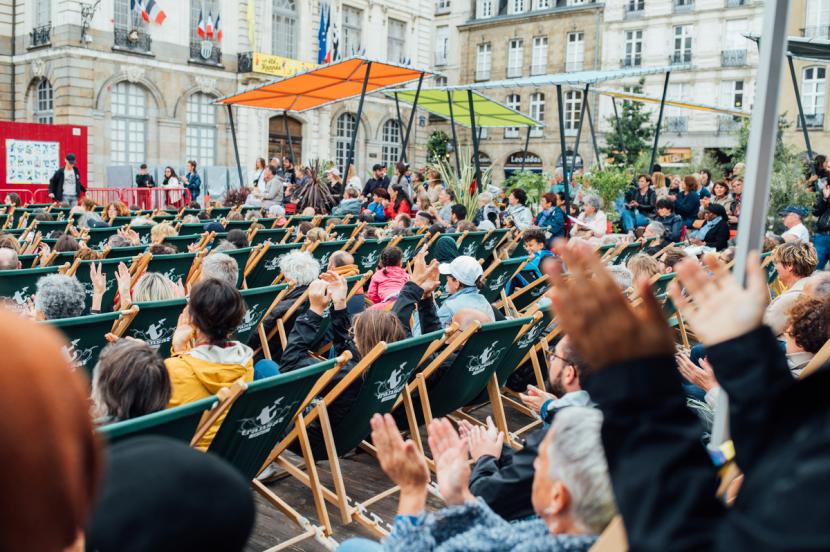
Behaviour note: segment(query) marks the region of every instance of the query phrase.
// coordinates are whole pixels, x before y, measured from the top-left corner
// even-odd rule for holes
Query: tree
[[[430,136],[427,142],[427,146],[428,162],[435,162],[439,159],[446,159],[450,148],[448,147],[450,140],[449,136],[442,130],[435,130]]]
[[[616,117],[612,116],[608,119],[611,129],[606,136],[607,146],[601,150],[613,159],[614,164],[625,166],[633,166],[642,152],[649,150],[656,129],[655,124],[651,122],[651,114],[644,109],[644,103],[624,100],[621,104],[621,109],[618,125]],[[642,93],[644,81],[642,78],[632,91],[635,95]]]

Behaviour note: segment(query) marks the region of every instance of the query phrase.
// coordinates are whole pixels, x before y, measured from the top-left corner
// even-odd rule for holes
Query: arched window
[[[814,66],[803,69],[802,95],[804,112],[807,119],[807,126],[823,126],[826,88],[826,71],[825,67]]]
[[[146,148],[147,94],[145,89],[138,84],[122,81],[113,86],[112,91],[111,111],[112,113],[110,139],[111,147],[111,162],[124,165],[133,165],[142,163],[146,161]]]
[[[37,83],[36,92],[34,98],[34,119],[36,123],[47,124],[53,124],[54,120],[54,112],[53,89],[50,83],[47,79],[42,79]]]
[[[338,117],[336,125],[336,134],[335,151],[336,163],[341,172],[345,171],[345,166],[352,138],[357,129],[357,125],[356,116],[351,113],[344,113]]]
[[[276,55],[292,58],[296,58],[296,53],[297,33],[296,29],[297,17],[295,0],[273,0],[272,25],[272,53]]]
[[[399,122],[391,118],[385,122],[382,128],[382,140],[381,163],[386,166],[397,164],[400,158],[400,141],[401,135]]]
[[[203,93],[193,93],[187,101],[186,157],[195,160],[199,166],[211,166],[215,164],[216,141],[217,132],[216,127],[216,108],[211,97]]]

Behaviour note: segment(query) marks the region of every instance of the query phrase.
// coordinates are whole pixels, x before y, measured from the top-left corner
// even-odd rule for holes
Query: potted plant
[[[438,158],[428,166],[439,173],[446,189],[454,192],[456,199],[456,203],[463,205],[467,208],[468,218],[472,218],[478,207],[479,188],[474,186],[475,168],[471,153],[467,147],[466,151],[461,152],[462,165],[460,175],[446,158]],[[481,189],[486,190],[491,183],[491,168],[481,170]]]
[[[631,186],[631,177],[625,172],[619,169],[612,167],[606,167],[604,170],[592,172],[589,176],[584,177],[583,183],[588,191],[597,195],[602,201],[604,211],[609,218],[617,218],[618,213],[616,213],[615,201],[625,193]]]

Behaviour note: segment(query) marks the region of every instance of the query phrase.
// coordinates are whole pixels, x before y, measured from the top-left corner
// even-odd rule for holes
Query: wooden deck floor
[[[380,468],[376,460],[366,452],[358,451],[341,458],[340,462],[347,491],[351,497],[359,502],[391,487],[392,483]],[[255,493],[257,508],[257,518],[252,535],[246,548],[246,552],[262,552],[300,533],[297,526],[280,512]],[[308,489],[294,478],[287,477],[268,485],[270,489],[315,524],[317,520],[311,495]],[[352,537],[373,538],[371,533],[356,523],[344,526],[340,520],[339,511],[334,505],[328,504],[328,512],[333,528],[335,541],[341,542]],[[392,522],[396,512],[397,493],[373,505],[370,510],[388,523]],[[507,408],[508,424],[511,429],[517,429],[531,420]],[[313,539],[308,539],[289,549],[299,551],[325,551],[324,547]],[[319,477],[331,489],[331,475],[328,461],[322,461],[317,464]],[[428,499],[428,508],[437,509],[444,505],[440,500],[430,495]],[[475,417],[482,418],[489,413],[487,408],[480,411]]]

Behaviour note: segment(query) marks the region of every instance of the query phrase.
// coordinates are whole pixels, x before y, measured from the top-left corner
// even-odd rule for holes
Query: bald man
[[[12,270],[21,268],[21,264],[17,252],[9,248],[0,248],[0,270]]]
[[[462,308],[455,312],[451,320],[459,325],[460,330],[463,331],[467,329],[476,322],[480,323],[481,326],[492,322],[491,318],[481,310],[466,308]]]

